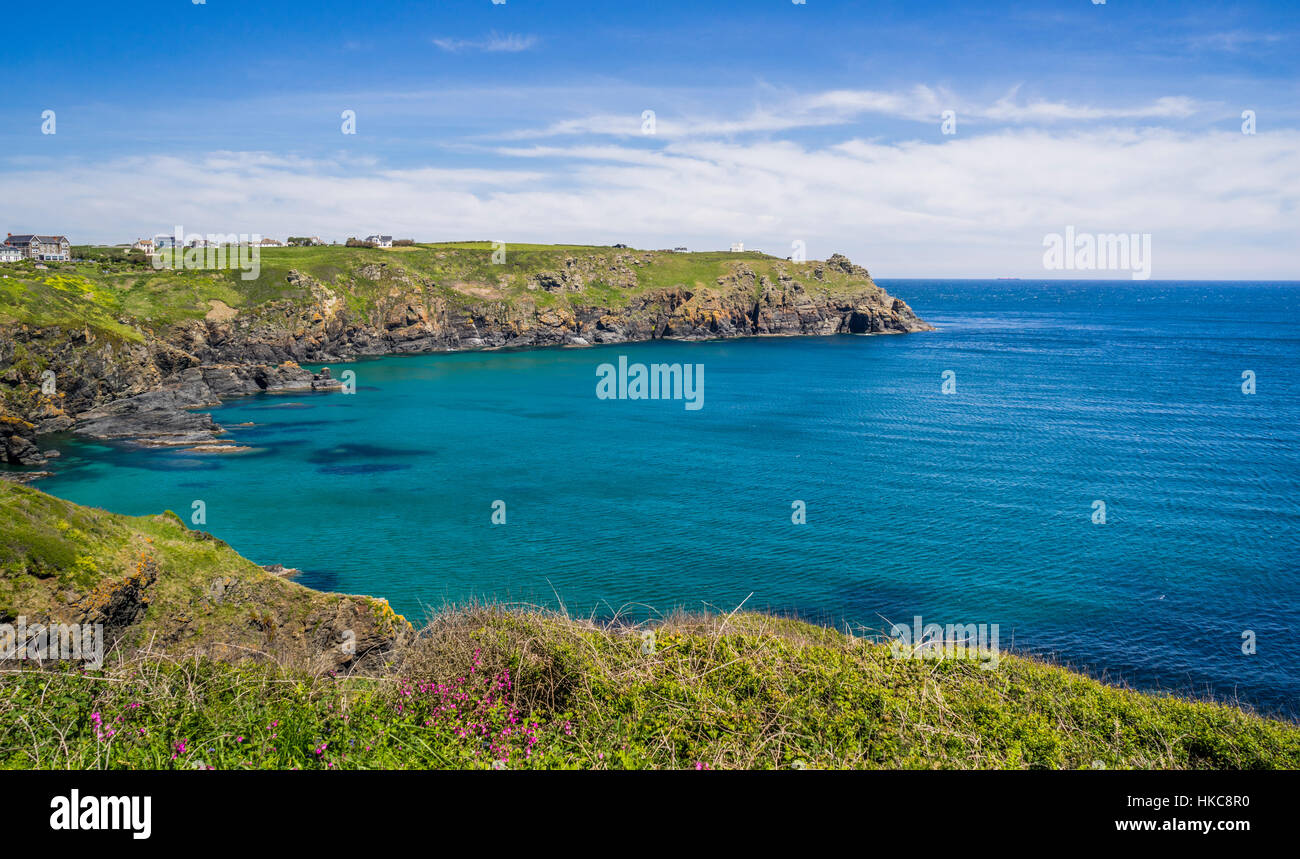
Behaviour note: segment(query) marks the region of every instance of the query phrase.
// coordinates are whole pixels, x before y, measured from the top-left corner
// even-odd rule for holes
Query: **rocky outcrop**
[[[74,592],[64,592],[65,599],[72,608],[72,619],[79,624],[103,624],[106,641],[116,641],[124,631],[144,618],[150,601],[149,591],[158,579],[158,564],[154,558],[142,557],[136,563],[133,571],[120,579],[106,577],[85,594],[79,595]]]
[[[264,391],[277,392],[313,390],[313,374],[294,363],[287,362],[278,366],[225,364],[186,368],[175,379],[157,390],[109,402],[81,414],[73,427],[80,434],[103,439],[134,439],[151,446],[189,446],[209,444],[222,430],[208,414],[189,410],[196,408],[215,405],[225,398]]]
[[[35,425],[14,416],[0,414],[0,460],[19,465],[44,465],[47,459],[35,442]]]
[[[302,665],[319,672],[368,672],[380,669],[398,640],[411,632],[409,623],[381,599],[311,590],[288,580],[293,571],[279,567],[269,571],[238,555],[224,542],[207,533],[187,528],[173,512],[138,519],[76,505],[30,488],[0,481],[0,614],[0,622],[11,623],[22,617],[27,625],[74,624],[102,627],[100,636],[106,661],[152,649],[178,657],[194,654],[232,661],[249,659]]]

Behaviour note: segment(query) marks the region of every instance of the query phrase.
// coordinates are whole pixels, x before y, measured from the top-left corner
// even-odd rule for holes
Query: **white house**
[[[23,260],[23,253],[19,248],[6,245],[0,245],[0,263],[17,262]]]
[[[391,248],[393,244],[393,239],[391,235],[372,235],[366,237],[365,241],[369,243],[373,243],[375,247],[386,248]]]
[[[743,242],[737,242],[731,244],[730,249],[731,252],[744,252],[744,246]]]
[[[155,252],[155,242],[151,239],[139,239],[131,246],[131,250],[141,251],[147,256],[152,256]]]

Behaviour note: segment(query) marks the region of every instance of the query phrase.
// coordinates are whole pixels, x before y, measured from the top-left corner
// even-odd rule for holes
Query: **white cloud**
[[[781,94],[771,104],[756,107],[740,117],[722,117],[664,111],[656,114],[656,136],[667,138],[715,137],[850,124],[871,115],[938,124],[942,111],[955,110],[960,120],[982,120],[985,127],[1013,124],[1043,124],[1124,119],[1184,119],[1203,109],[1199,103],[1185,96],[1165,96],[1143,104],[1099,106],[1038,99],[1023,103],[1018,100],[1019,86],[990,104],[965,99],[945,89],[919,85],[901,92],[839,89],[810,95]],[[598,114],[561,120],[541,128],[517,130],[502,136],[510,140],[587,135],[630,137],[642,135],[640,112],[624,114]]]
[[[1187,133],[1161,129],[1081,131],[1009,129],[997,134],[895,143],[850,138],[819,148],[785,141],[735,142],[690,139],[655,148],[618,144],[499,149],[506,167],[388,169],[348,158],[301,160],[264,153],[219,152],[200,160],[145,156],[98,163],[31,165],[0,174],[0,197],[8,200],[11,228],[67,233],[76,241],[127,241],[179,223],[196,232],[258,232],[264,235],[317,234],[340,238],[376,229],[425,240],[504,236],[517,241],[627,243],[649,247],[721,248],[735,239],[784,257],[794,239],[805,240],[813,257],[844,251],[880,276],[1041,276],[1041,237],[1073,224],[1079,231],[1152,233],[1155,277],[1300,278],[1300,253],[1292,239],[1294,213],[1300,205],[1300,133]]]
[[[992,120],[1021,123],[1085,120],[1149,118],[1158,119],[1186,118],[1196,113],[1200,108],[1194,100],[1186,97],[1162,97],[1143,105],[1111,107],[1096,107],[1041,100],[1036,100],[1024,105],[1018,104],[1015,98],[1018,88],[988,107],[971,109],[973,115]]]
[[[815,95],[806,101],[807,112],[827,111],[832,115],[848,120],[862,114],[879,114],[926,121],[936,119],[942,110],[958,108],[958,100],[945,90],[938,90],[919,84],[906,92],[889,92],[866,90],[834,90]]]
[[[1155,277],[1300,278],[1300,254],[1292,234],[1300,199],[1300,131],[1283,129],[1255,135],[1136,125],[1134,117],[1178,119],[1198,109],[1190,100],[1173,96],[1128,106],[1088,107],[1061,101],[1019,101],[1014,89],[991,104],[970,106],[944,90],[919,86],[900,91],[836,90],[805,95],[763,90],[767,103],[732,116],[684,118],[659,116],[655,136],[642,136],[640,110],[568,120],[540,132],[497,135],[494,147],[477,138],[439,142],[457,161],[395,166],[375,153],[304,156],[260,151],[215,151],[198,158],[167,154],[93,160],[23,156],[0,161],[0,190],[12,230],[65,233],[77,241],[122,242],[180,224],[195,232],[321,235],[338,239],[376,230],[425,240],[504,236],[518,241],[626,243],[648,247],[720,248],[737,239],[781,256],[800,238],[815,257],[845,251],[883,276],[1041,276],[1041,238],[1073,224],[1081,232],[1153,234]],[[917,139],[885,141],[839,125],[872,112],[933,122]],[[982,134],[940,135],[937,116],[950,103],[962,114],[1003,122]],[[818,143],[782,138],[781,131],[816,126]]]
[[[472,39],[436,38],[432,40],[433,44],[445,51],[452,52],[470,51],[515,53],[529,50],[539,41],[535,35],[503,34],[493,32],[481,39]]]
[[[1253,47],[1271,46],[1285,40],[1281,34],[1273,33],[1256,33],[1238,29],[1238,30],[1217,32],[1194,36],[1186,39],[1186,45],[1195,50],[1215,50],[1234,53]]]

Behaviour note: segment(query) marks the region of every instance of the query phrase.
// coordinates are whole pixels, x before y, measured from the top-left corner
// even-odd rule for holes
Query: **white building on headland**
[[[365,242],[372,243],[375,247],[384,248],[391,248],[393,245],[393,239],[391,235],[372,235],[366,237]]]
[[[744,252],[744,246],[743,242],[736,242],[731,244],[730,249],[731,252]]]

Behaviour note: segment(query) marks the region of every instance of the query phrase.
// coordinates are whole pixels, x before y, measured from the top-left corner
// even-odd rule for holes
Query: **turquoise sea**
[[[332,368],[357,372],[357,394],[264,395],[231,401],[213,414],[250,453],[202,455],[62,439],[56,476],[37,485],[61,497],[134,515],[172,509],[188,520],[195,500],[206,504],[206,529],[256,561],[301,568],[306,586],[383,596],[408,617],[475,597],[565,606],[573,614],[652,616],[678,607],[728,611],[739,605],[881,630],[896,622],[999,624],[1001,646],[1046,655],[1119,683],[1238,699],[1267,711],[1296,712],[1300,671],[1300,284],[882,280],[940,331],[902,336],[761,339],[382,358]],[[704,406],[690,411],[681,400],[603,400],[596,397],[597,365],[628,362],[690,363],[704,367]],[[795,501],[806,504],[806,525],[791,522]],[[491,524],[495,500],[505,502],[505,524]],[[1244,371],[1254,373],[1256,393],[1242,393]],[[954,372],[955,393],[941,392],[947,370]],[[1253,634],[1258,652],[1242,653],[1245,634]],[[1097,500],[1105,503],[1105,523],[1094,522]]]

